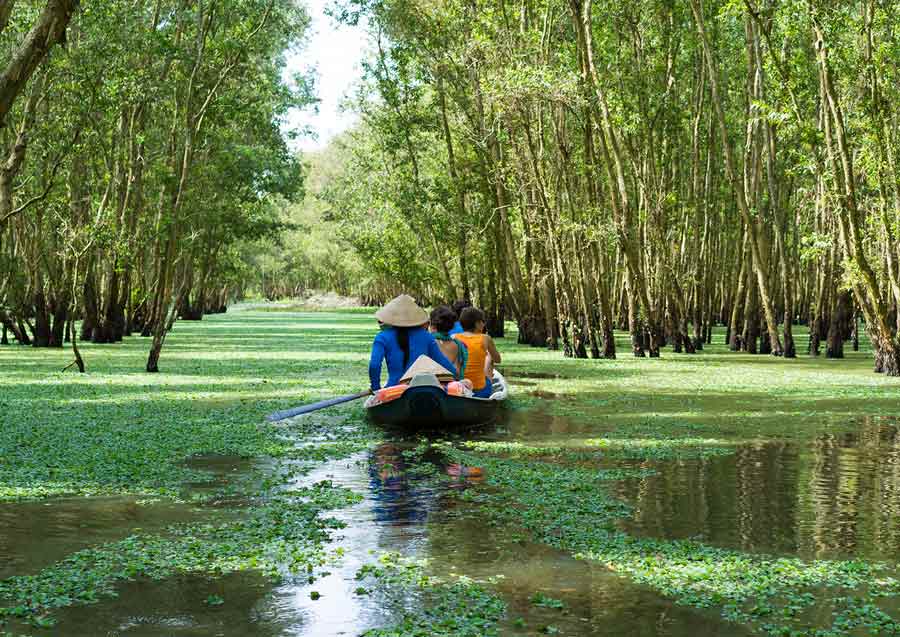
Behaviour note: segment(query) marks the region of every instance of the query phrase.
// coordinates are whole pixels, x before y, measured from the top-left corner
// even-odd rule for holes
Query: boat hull
[[[376,404],[367,404],[367,413],[373,422],[386,426],[410,430],[417,429],[421,430],[458,428],[490,423],[496,418],[500,407],[506,396],[505,383],[498,373],[495,382],[500,381],[502,390],[489,399],[448,395],[438,383],[418,385],[415,380],[401,396],[388,402]]]

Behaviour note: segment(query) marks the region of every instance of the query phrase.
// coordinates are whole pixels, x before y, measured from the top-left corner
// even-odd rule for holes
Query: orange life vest
[[[377,399],[380,403],[388,402],[400,397],[405,392],[408,387],[405,383],[393,386],[378,389],[375,394]]]
[[[478,391],[484,388],[487,382],[484,369],[487,356],[487,352],[484,343],[484,334],[457,334],[453,337],[465,344],[468,350],[468,359],[464,374],[464,378],[468,379],[472,382],[474,390]]]

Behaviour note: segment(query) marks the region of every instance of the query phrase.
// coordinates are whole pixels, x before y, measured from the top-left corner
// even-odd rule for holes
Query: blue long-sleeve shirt
[[[397,385],[404,374],[420,355],[426,355],[449,371],[453,371],[457,368],[441,351],[433,335],[423,328],[409,328],[409,356],[407,365],[403,365],[404,357],[397,338],[397,332],[395,328],[390,328],[379,332],[374,339],[369,366],[370,383],[373,390],[380,389],[382,362],[387,361],[388,375],[387,386]]]

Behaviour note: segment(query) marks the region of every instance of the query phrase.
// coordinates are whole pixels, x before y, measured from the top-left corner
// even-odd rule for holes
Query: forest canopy
[[[522,341],[562,348],[568,356],[615,356],[614,328],[630,330],[634,354],[657,356],[664,343],[690,353],[709,341],[712,324],[726,324],[732,349],[796,357],[792,324],[809,324],[811,353],[839,357],[858,320],[873,344],[876,371],[900,375],[897,310],[900,299],[900,173],[897,165],[899,16],[888,3],[864,1],[704,0],[476,3],[467,1],[350,0],[335,12],[343,21],[368,23],[374,47],[356,103],[364,121],[347,145],[347,170],[330,190],[348,239],[387,289],[410,289],[427,301],[469,296],[488,311],[492,332],[502,333],[504,319],[515,319]]]
[[[0,54],[5,71],[0,81],[0,112],[3,161],[0,176],[0,315],[4,338],[39,347],[60,346],[79,326],[81,339],[110,344],[136,332],[152,338],[146,370],[155,372],[165,336],[176,318],[194,319],[223,308],[240,271],[239,244],[249,240],[278,236],[283,230],[279,206],[302,196],[303,184],[299,160],[289,149],[281,123],[288,109],[307,105],[313,100],[307,77],[284,81],[285,53],[301,42],[309,22],[304,9],[292,0],[84,2],[53,0],[46,2],[6,2],[0,5]]]
[[[305,12],[290,0],[85,3],[21,1],[2,15],[4,76],[0,88],[4,161],[0,189],[0,312],[5,339],[56,347],[79,325],[81,338],[103,344],[135,332],[153,337],[147,370],[155,370],[165,334],[177,318],[197,319],[251,293],[276,298],[324,288],[375,303],[405,291],[427,305],[466,297],[485,309],[492,334],[515,320],[520,341],[578,357],[615,357],[614,329],[629,331],[633,355],[657,357],[664,346],[690,354],[710,341],[713,325],[724,325],[731,349],[795,358],[794,325],[809,326],[808,354],[841,358],[845,341],[869,338],[877,371],[900,376],[900,171],[898,167],[900,15],[876,0],[662,0],[483,3],[458,0],[339,0],[330,6],[333,19],[368,29],[371,49],[347,106],[360,114],[359,124],[305,161],[289,150],[282,119],[289,109],[314,102],[309,81],[285,82],[285,52],[301,43],[309,23]],[[28,34],[40,28],[46,48]],[[304,173],[315,186],[305,193]]]

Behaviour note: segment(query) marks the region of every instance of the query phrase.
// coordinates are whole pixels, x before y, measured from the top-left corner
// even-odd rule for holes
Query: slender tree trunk
[[[753,268],[756,273],[759,294],[772,346],[772,354],[778,356],[783,355],[783,348],[777,330],[777,322],[766,274],[763,268],[763,261],[757,233],[756,218],[752,215],[745,197],[745,184],[741,173],[737,170],[732,147],[728,134],[728,128],[724,109],[719,90],[719,70],[706,31],[701,0],[690,0],[691,6],[707,63],[713,104],[719,124],[722,146],[724,153],[726,171],[737,201],[738,207],[747,229]]]
[[[824,32],[818,22],[816,11],[812,10],[813,23],[817,39],[816,46],[822,79],[821,85],[826,103],[826,136],[830,149],[829,156],[833,165],[835,182],[839,193],[840,237],[846,253],[854,261],[858,274],[854,282],[854,288],[872,337],[872,344],[876,352],[876,370],[890,376],[900,376],[900,343],[889,323],[888,312],[874,271],[869,263],[864,247],[856,193],[856,176],[853,165],[853,158],[848,144],[842,107],[835,91]]]

